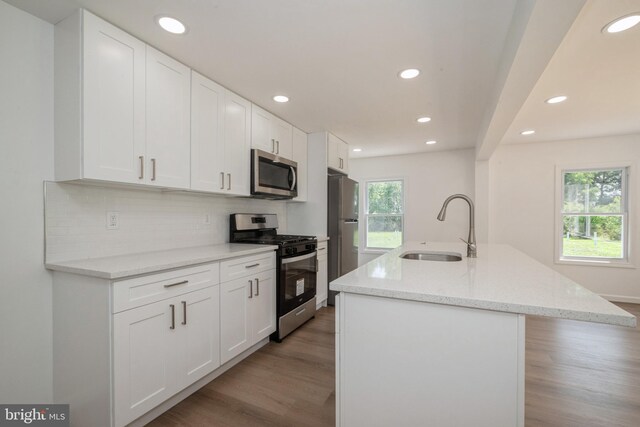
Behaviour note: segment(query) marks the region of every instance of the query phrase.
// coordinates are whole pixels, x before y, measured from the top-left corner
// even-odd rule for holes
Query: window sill
[[[382,249],[364,248],[361,253],[366,254],[384,254],[396,248],[385,249]]]
[[[602,261],[594,260],[570,259],[560,259],[554,261],[555,264],[560,265],[586,266],[593,267],[621,268],[632,269],[636,269],[635,265],[627,261],[616,261],[600,260]]]

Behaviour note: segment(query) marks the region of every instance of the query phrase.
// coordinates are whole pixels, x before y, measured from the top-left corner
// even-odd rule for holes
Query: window
[[[373,181],[366,182],[366,206],[365,210],[366,222],[365,237],[367,249],[389,249],[397,247],[401,245],[403,241],[404,191],[403,180],[397,180]]]
[[[627,187],[628,167],[617,168],[561,170],[561,184],[562,182],[559,236],[560,260],[576,261],[619,262],[626,261],[628,256],[628,214]]]

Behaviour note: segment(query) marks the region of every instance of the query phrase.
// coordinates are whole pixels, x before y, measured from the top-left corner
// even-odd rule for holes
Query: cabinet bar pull
[[[319,248],[317,249],[318,251],[327,249],[324,247],[323,248]]]
[[[258,263],[254,264],[245,266],[245,268],[252,268],[256,267],[260,265],[260,263]]]
[[[181,285],[183,284],[187,284],[188,282],[188,280],[184,280],[176,283],[164,285],[165,288],[169,288],[175,286]]]
[[[317,258],[316,258],[315,262],[316,266],[315,264],[315,270],[317,274],[319,271],[319,262]]]
[[[187,305],[186,301],[182,301],[183,311],[183,318],[182,325],[186,325],[187,323]]]
[[[253,298],[253,280],[249,280],[250,288],[249,297],[248,297],[249,299]]]
[[[139,156],[140,166],[140,172],[139,179],[143,179],[144,177],[144,156]]]
[[[231,190],[231,174],[229,173],[227,174],[228,178],[228,185],[227,189],[230,190]]]
[[[256,291],[255,296],[259,296],[259,279],[257,278],[255,279],[256,283]]]
[[[221,174],[221,185],[220,189],[224,190],[224,174],[225,176],[224,172],[219,173]]]
[[[276,141],[276,154],[279,154],[279,141]]]
[[[272,153],[275,153],[275,139],[271,139],[272,143]]]
[[[175,306],[174,304],[170,304],[171,312],[171,324],[170,328],[171,330],[175,329]]]
[[[156,159],[154,158],[151,159],[152,165],[152,174],[151,181],[155,181],[156,179]]]

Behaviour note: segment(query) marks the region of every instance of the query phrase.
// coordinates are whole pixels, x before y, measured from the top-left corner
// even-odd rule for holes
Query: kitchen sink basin
[[[461,261],[462,259],[461,254],[453,252],[427,251],[411,251],[409,252],[405,252],[400,255],[401,258],[415,260],[424,260],[429,261],[448,262]]]

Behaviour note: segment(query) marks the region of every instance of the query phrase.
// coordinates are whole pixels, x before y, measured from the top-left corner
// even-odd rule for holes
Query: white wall
[[[46,403],[52,401],[52,339],[51,276],[43,267],[43,180],[53,178],[53,26],[0,1],[0,146],[2,150],[0,157],[0,199],[2,203],[0,210],[0,357],[0,403]]]
[[[611,299],[640,303],[640,269],[585,266],[573,266],[554,264],[555,179],[555,169],[557,164],[587,165],[600,162],[625,162],[632,161],[636,163],[636,176],[630,179],[630,202],[637,207],[640,200],[640,172],[637,167],[640,156],[640,135],[630,135],[579,140],[499,146],[490,161],[489,182],[490,241],[494,243],[508,243],[548,266],[553,268],[591,290]],[[636,224],[630,239],[634,253],[633,262],[640,268],[640,233],[640,213],[637,208],[629,221]]]
[[[86,185],[55,183],[47,183],[46,214],[47,262],[108,256],[140,252],[225,243],[229,241],[229,214],[241,212],[277,214],[281,233],[286,232],[286,202],[178,192],[147,191],[136,189],[108,188]],[[113,231],[106,228],[106,212],[118,212],[119,228]]]
[[[364,182],[368,180],[402,178],[405,186],[405,204],[404,237],[405,241],[458,241],[459,237],[467,238],[469,216],[467,203],[458,199],[449,204],[446,221],[440,222],[436,218],[443,202],[447,197],[455,193],[463,193],[474,199],[475,154],[473,149],[358,159],[350,159],[350,177],[361,183],[360,188],[360,248],[359,265],[364,264],[380,254],[364,252],[364,205],[365,189]]]

